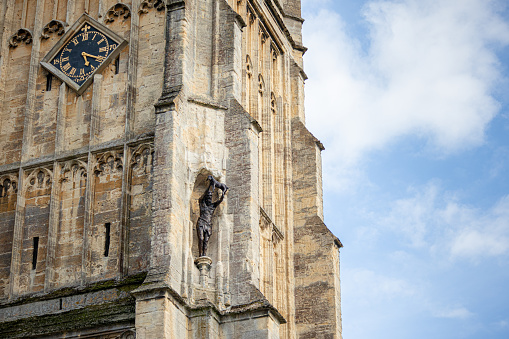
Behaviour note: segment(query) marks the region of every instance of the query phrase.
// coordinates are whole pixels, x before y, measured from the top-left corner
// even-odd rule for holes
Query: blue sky
[[[345,339],[509,338],[509,94],[509,2],[493,0],[412,0],[384,1],[336,0],[303,0],[304,43],[309,49],[305,56],[305,70],[309,77],[306,83],[306,124],[325,145],[323,155],[325,222],[346,246],[341,251],[343,334]]]

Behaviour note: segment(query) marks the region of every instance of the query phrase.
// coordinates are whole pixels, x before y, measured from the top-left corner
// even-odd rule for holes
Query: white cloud
[[[486,126],[500,109],[491,93],[501,77],[493,46],[509,44],[509,27],[495,11],[494,1],[478,0],[452,1],[424,0],[405,0],[400,1],[374,1],[365,6],[364,16],[370,29],[370,43],[368,51],[363,51],[359,40],[349,37],[343,19],[333,10],[322,10],[313,14],[307,13],[304,28],[304,43],[310,48],[305,58],[305,69],[310,77],[306,86],[307,122],[313,132],[324,141],[328,152],[334,153],[326,166],[340,167],[357,162],[366,151],[384,147],[401,137],[413,134],[427,141],[429,146],[447,153],[482,143]]]
[[[435,312],[434,316],[439,318],[458,319],[465,319],[470,317],[474,314],[464,307],[459,307],[457,308],[452,308],[440,310]]]
[[[502,197],[495,205],[485,210],[480,210],[459,201],[454,194],[443,191],[439,185],[431,183],[421,188],[412,190],[409,197],[392,202],[390,211],[385,215],[375,216],[378,221],[377,226],[389,230],[401,238],[404,244],[412,248],[427,249],[440,256],[445,255],[453,260],[468,259],[476,262],[483,258],[505,255],[509,254],[509,196]]]

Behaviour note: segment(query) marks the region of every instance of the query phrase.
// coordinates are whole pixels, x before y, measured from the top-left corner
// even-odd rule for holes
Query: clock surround
[[[41,65],[47,70],[62,80],[80,96],[92,82],[94,74],[102,71],[108,64],[112,60],[117,57],[123,48],[127,45],[127,41],[114,32],[86,14],[83,14],[69,29],[41,61]]]

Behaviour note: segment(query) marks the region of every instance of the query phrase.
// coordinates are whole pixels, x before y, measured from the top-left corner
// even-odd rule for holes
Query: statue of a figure
[[[209,175],[207,179],[210,183],[208,188],[199,200],[200,216],[197,223],[197,227],[199,251],[199,256],[206,256],[207,245],[212,231],[211,219],[215,210],[223,200],[228,188],[226,185],[217,181],[210,175]],[[216,201],[212,203],[212,196],[217,186],[222,192],[221,197]]]

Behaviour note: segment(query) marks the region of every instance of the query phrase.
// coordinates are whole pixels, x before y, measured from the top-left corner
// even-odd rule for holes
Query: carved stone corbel
[[[60,36],[64,34],[65,32],[65,28],[68,24],[59,20],[52,20],[44,26],[41,36],[42,39],[48,39],[52,33],[56,33]]]
[[[12,48],[16,48],[19,44],[23,42],[28,45],[32,42],[33,36],[31,32],[27,29],[21,27],[18,31],[9,38],[9,47]]]
[[[9,174],[5,175],[0,176],[0,198],[5,197],[12,194],[16,194],[17,192],[18,184],[18,180],[17,176]]]
[[[160,11],[164,10],[165,6],[164,1],[160,0],[145,0],[140,4],[139,9],[139,14],[143,14],[148,13],[149,9],[156,8],[156,10]]]
[[[123,3],[117,3],[109,9],[105,16],[105,20],[104,18],[105,23],[109,23],[115,21],[118,17],[123,17],[124,20],[128,19],[131,15],[131,12],[129,6]]]

